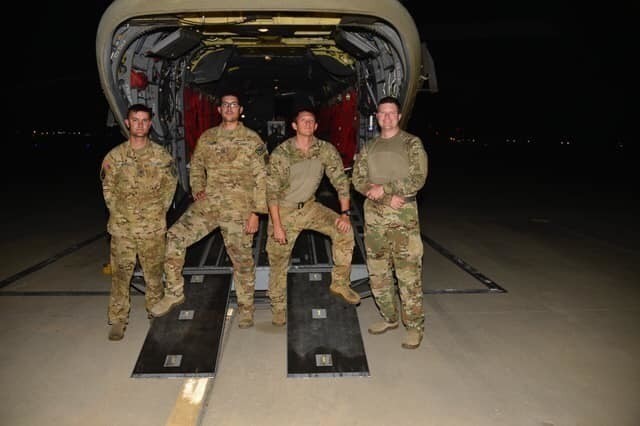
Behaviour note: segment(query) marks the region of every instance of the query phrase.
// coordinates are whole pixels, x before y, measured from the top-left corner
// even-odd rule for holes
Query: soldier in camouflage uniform
[[[238,119],[243,111],[237,95],[223,95],[218,110],[222,117],[222,124],[205,131],[199,138],[190,163],[190,184],[195,200],[167,233],[167,245],[164,269],[166,281],[165,297],[150,311],[155,317],[162,316],[184,301],[184,280],[182,273],[187,248],[207,235],[216,228],[220,227],[226,248],[233,265],[233,277],[238,306],[240,329],[253,326],[255,267],[252,252],[253,238],[259,224],[259,213],[266,214],[266,146],[257,133],[245,127]]]
[[[413,349],[420,345],[424,332],[423,290],[421,282],[423,246],[421,239],[416,194],[424,185],[427,177],[427,156],[420,138],[403,131],[397,126],[401,117],[400,104],[395,98],[385,97],[378,102],[377,119],[382,133],[361,149],[356,160],[352,178],[355,189],[367,197],[364,204],[365,226],[365,241],[369,276],[372,292],[384,321],[373,324],[368,330],[371,334],[380,334],[399,326],[399,319],[393,273],[394,268],[398,284],[402,317],[407,333],[402,343],[403,348]]]
[[[108,230],[111,236],[110,242],[112,278],[108,315],[110,325],[109,340],[119,340],[123,338],[130,309],[130,284],[137,257],[142,267],[146,284],[145,301],[148,312],[163,296],[162,276],[165,247],[166,215],[176,190],[177,176],[172,157],[163,147],[151,141],[148,137],[151,125],[151,109],[144,105],[136,104],[129,108],[125,123],[130,133],[129,140],[113,148],[104,158],[101,170],[101,176],[104,198],[109,211]]]
[[[361,296],[350,288],[350,277],[354,238],[349,215],[350,210],[350,182],[344,171],[342,160],[337,150],[333,145],[314,136],[317,125],[314,113],[309,110],[300,110],[292,124],[297,135],[278,145],[270,156],[267,183],[267,196],[270,218],[267,246],[270,268],[270,273],[268,294],[270,298],[274,325],[281,326],[286,323],[286,302],[287,274],[292,249],[299,234],[306,229],[314,230],[330,237],[332,241],[332,251],[334,263],[330,292],[341,297],[350,304],[358,304]],[[341,211],[341,215],[315,201],[314,195],[325,172],[338,194]]]

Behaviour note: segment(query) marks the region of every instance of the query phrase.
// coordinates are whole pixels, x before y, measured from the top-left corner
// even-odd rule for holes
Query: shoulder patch
[[[262,143],[258,145],[258,146],[255,150],[255,151],[258,156],[262,156],[266,154],[267,150],[266,145]]]

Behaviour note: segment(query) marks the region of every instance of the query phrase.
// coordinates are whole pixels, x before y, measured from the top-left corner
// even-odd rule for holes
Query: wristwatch
[[[344,215],[351,216],[351,211],[352,210],[349,209],[341,211],[341,215]]]

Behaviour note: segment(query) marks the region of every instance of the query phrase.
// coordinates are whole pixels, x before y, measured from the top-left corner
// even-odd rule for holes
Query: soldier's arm
[[[415,193],[423,187],[426,181],[428,164],[427,163],[427,156],[421,141],[419,137],[413,137],[409,144],[408,150],[409,164],[408,177],[387,183],[383,186],[385,194],[400,195],[402,196]]]
[[[367,155],[367,149],[363,146],[360,150],[356,157],[356,160],[354,164],[352,176],[352,182],[355,190],[364,195],[365,195],[369,188],[368,168]]]
[[[326,148],[324,152],[325,172],[332,185],[336,190],[340,200],[350,200],[350,182],[348,177],[344,171],[344,168],[342,160],[336,148],[328,142],[325,146]]]
[[[168,211],[174,196],[177,185],[178,180],[177,176],[177,172],[174,159],[168,154],[163,169],[163,176],[162,180],[161,193],[163,196],[163,204],[165,211]]]
[[[103,195],[107,207],[111,212],[115,206],[115,187],[117,171],[116,168],[116,163],[114,160],[113,155],[110,151],[104,159],[101,166],[100,177],[102,185]]]
[[[273,226],[273,239],[280,244],[285,244],[287,240],[286,234],[286,230],[283,228],[279,212],[279,205],[275,204],[271,205],[270,203],[269,208],[269,213],[271,218],[271,222]]]
[[[251,160],[252,162],[252,169],[254,177],[253,202],[253,212],[266,214],[268,213],[267,204],[267,150],[266,146],[262,141],[258,141],[258,145],[252,154]]]
[[[191,190],[193,195],[205,190],[206,186],[206,178],[205,157],[206,143],[201,143],[202,137],[198,139],[193,155],[191,158],[189,171],[190,177],[190,182]]]
[[[288,177],[287,168],[285,162],[285,157],[278,148],[270,155],[267,171],[266,187],[267,189],[267,203],[270,209],[272,205],[279,205],[279,200],[282,199],[284,188],[285,187],[284,182]]]

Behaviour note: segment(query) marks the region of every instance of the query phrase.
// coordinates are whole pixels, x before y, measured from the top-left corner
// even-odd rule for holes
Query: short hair
[[[222,100],[222,98],[227,96],[231,96],[235,97],[238,101],[238,102],[241,107],[243,104],[243,100],[239,93],[236,92],[232,90],[228,90],[221,92],[217,102],[218,106],[221,106]]]
[[[391,103],[396,105],[398,110],[398,113],[401,113],[401,105],[398,99],[394,97],[390,96],[385,96],[378,101],[378,106],[383,105],[381,104]]]
[[[317,115],[314,109],[313,109],[309,107],[300,107],[295,110],[293,117],[293,121],[296,121],[298,117],[301,113],[308,113],[312,114],[315,120],[317,120]]]
[[[145,112],[148,113],[150,118],[154,115],[151,108],[145,105],[140,103],[137,103],[130,106],[129,107],[127,113],[127,119],[131,113],[141,112]]]

